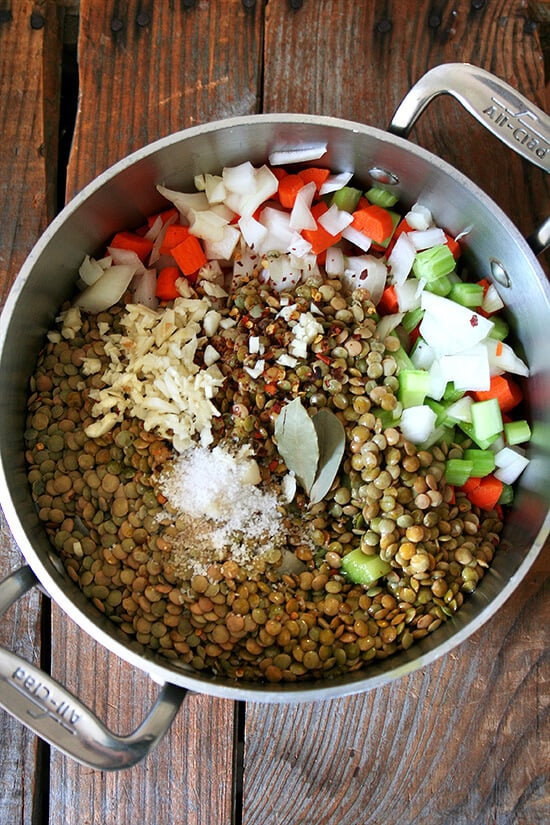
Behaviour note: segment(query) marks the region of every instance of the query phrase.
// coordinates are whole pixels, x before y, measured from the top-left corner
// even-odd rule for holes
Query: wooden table
[[[487,67],[545,108],[545,45],[548,29],[548,4],[509,0],[368,0],[158,0],[80,0],[0,0],[0,291],[3,300],[23,260],[62,202],[118,158],[171,131],[222,117],[256,112],[293,111],[336,115],[385,128],[402,95],[423,72],[439,62],[466,61]],[[51,825],[126,825],[131,822],[269,825],[421,825],[540,824],[550,822],[549,641],[549,545],[528,576],[494,619],[455,652],[407,678],[366,694],[334,701],[274,707],[195,696],[185,703],[166,739],[140,766],[111,775],[86,769],[45,746],[6,713],[0,716],[0,822]],[[157,693],[150,680],[98,646],[36,591],[11,610],[1,624],[1,642],[47,668],[94,707],[113,729],[125,732],[138,725]],[[526,233],[549,212],[545,177],[501,148],[448,99],[440,99],[422,119],[411,137],[472,176]],[[18,566],[21,556],[2,522],[0,567],[3,574]],[[76,100],[76,45],[80,86]],[[77,115],[71,146],[72,118]]]

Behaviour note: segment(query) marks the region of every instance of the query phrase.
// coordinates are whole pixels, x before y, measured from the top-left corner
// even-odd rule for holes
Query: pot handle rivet
[[[0,705],[40,737],[81,763],[98,770],[116,770],[130,767],[143,759],[157,744],[169,728],[186,694],[186,690],[168,683],[162,685],[156,701],[147,717],[134,732],[126,736],[119,736],[109,731],[87,706],[43,671],[0,646]],[[0,582],[0,616],[14,603],[38,582],[30,567],[24,565]]]

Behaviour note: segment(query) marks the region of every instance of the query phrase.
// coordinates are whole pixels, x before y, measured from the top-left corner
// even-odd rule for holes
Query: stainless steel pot
[[[525,575],[546,540],[550,527],[550,363],[546,344],[550,322],[550,287],[535,255],[547,244],[550,220],[526,241],[505,215],[476,185],[442,160],[403,139],[429,100],[442,93],[452,93],[474,116],[516,152],[546,170],[550,169],[550,123],[547,115],[492,75],[469,65],[449,64],[434,68],[415,85],[396,112],[388,132],[345,120],[297,114],[248,116],[217,122],[175,133],[130,155],[95,179],[56,218],[33,249],[13,286],[0,320],[0,443],[2,507],[27,564],[0,583],[0,613],[37,582],[80,627],[109,649],[148,674],[163,686],[147,720],[131,736],[119,737],[108,731],[82,703],[47,675],[6,650],[0,650],[0,704],[40,736],[85,764],[102,769],[126,768],[144,757],[165,733],[188,689],[231,699],[284,703],[337,697],[374,688],[419,669],[453,649],[496,613]],[[68,578],[39,521],[27,485],[23,441],[27,389],[44,336],[73,283],[84,253],[94,254],[116,230],[143,223],[144,217],[163,206],[154,185],[161,182],[172,188],[190,188],[194,175],[247,161],[261,165],[272,150],[326,143],[329,149],[322,162],[335,170],[354,169],[365,186],[375,180],[393,188],[406,205],[419,200],[431,209],[441,225],[454,234],[471,227],[462,244],[472,269],[495,283],[508,308],[508,317],[533,373],[528,381],[528,402],[533,432],[529,466],[523,475],[494,563],[479,587],[452,619],[408,650],[369,665],[366,670],[330,681],[274,686],[233,682],[189,669],[128,644],[115,625],[99,613]]]

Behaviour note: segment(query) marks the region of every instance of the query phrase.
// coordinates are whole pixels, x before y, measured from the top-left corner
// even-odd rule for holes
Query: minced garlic
[[[146,431],[154,429],[162,438],[169,438],[178,452],[184,451],[192,442],[194,436],[198,435],[204,447],[212,442],[211,419],[220,414],[212,400],[225,380],[213,357],[209,358],[210,366],[202,370],[194,361],[197,348],[206,340],[201,323],[212,309],[208,298],[180,298],[175,300],[172,307],[155,310],[140,304],[127,304],[121,320],[126,334],[114,333],[108,328],[100,329],[105,350],[110,362],[102,377],[106,387],[90,390],[90,396],[95,402],[91,414],[99,420],[86,429],[87,436],[94,437],[98,432],[105,433],[124,417],[124,413],[143,421]],[[84,372],[93,373],[97,365],[92,358],[83,364]]]

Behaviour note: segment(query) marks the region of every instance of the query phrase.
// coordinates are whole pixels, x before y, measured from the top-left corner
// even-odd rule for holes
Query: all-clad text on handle
[[[43,739],[78,761],[95,769],[114,770],[130,767],[144,758],[156,745],[168,730],[186,694],[185,689],[169,684],[163,685],[149,715],[135,731],[127,736],[118,736],[107,729],[85,705],[47,674],[4,648],[0,648],[0,705]],[[24,566],[0,582],[0,615],[38,581],[29,567]]]
[[[550,173],[550,117],[542,110],[508,84],[484,69],[466,63],[449,63],[437,66],[427,72],[409,91],[395,112],[389,126],[389,131],[400,136],[407,137],[414,124],[427,105],[436,97],[442,94],[449,94],[456,98],[478,121],[510,148],[545,171]]]

